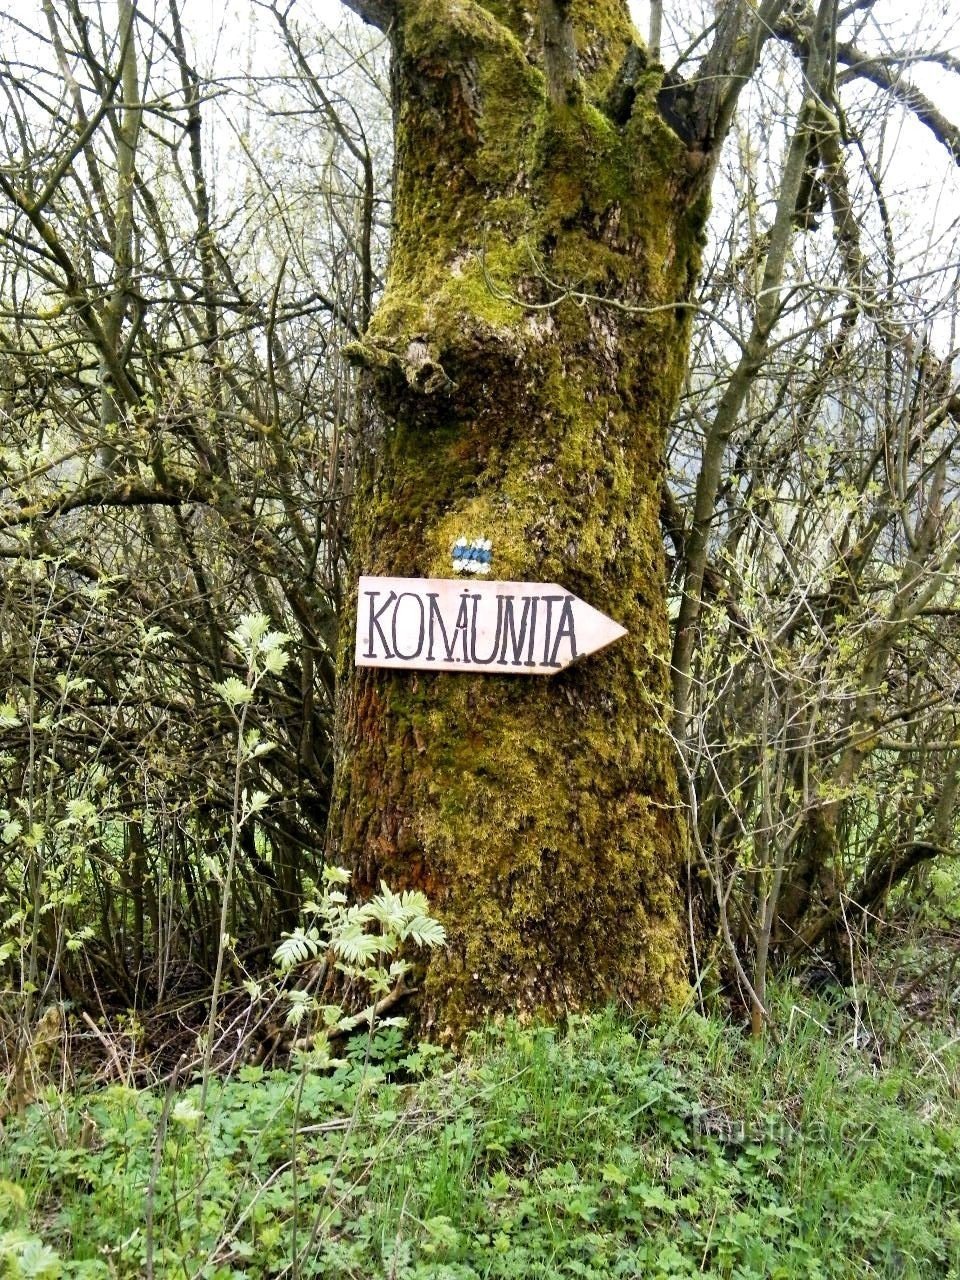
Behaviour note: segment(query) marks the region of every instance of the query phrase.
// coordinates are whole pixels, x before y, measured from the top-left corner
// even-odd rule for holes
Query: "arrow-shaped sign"
[[[356,665],[388,668],[509,674],[552,674],[628,634],[624,628],[557,584],[513,582],[467,582],[456,579],[360,577],[356,640]]]

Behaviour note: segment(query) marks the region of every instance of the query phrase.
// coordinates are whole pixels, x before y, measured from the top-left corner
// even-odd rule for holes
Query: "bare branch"
[[[756,71],[765,45],[772,35],[788,0],[766,0],[755,15],[743,0],[731,0],[717,22],[713,44],[690,80],[670,91],[670,106],[685,122],[687,134],[700,150],[715,155],[731,124],[740,93]]]
[[[848,69],[838,77],[838,84],[857,79],[865,80],[888,93],[911,112],[949,153],[956,164],[960,164],[960,128],[951,121],[913,84],[891,69],[890,59],[872,58],[848,42],[837,46],[837,60]],[[947,66],[942,57],[936,60]]]

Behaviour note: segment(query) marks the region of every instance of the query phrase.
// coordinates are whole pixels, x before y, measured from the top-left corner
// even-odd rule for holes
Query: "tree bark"
[[[368,461],[356,503],[355,570],[371,574],[452,577],[451,546],[459,536],[492,540],[494,579],[558,582],[628,627],[627,639],[551,679],[352,669],[353,614],[343,617],[336,770],[328,855],[351,868],[361,896],[379,886],[422,888],[448,931],[448,945],[432,959],[420,993],[421,1028],[450,1039],[493,1012],[555,1014],[612,1000],[655,1007],[679,998],[686,987],[682,816],[669,737],[669,649],[659,512],[665,429],[679,393],[689,341],[688,300],[698,272],[705,205],[684,145],[656,113],[659,69],[643,73],[628,121],[616,124],[601,109],[634,37],[624,3],[552,4],[546,23],[534,0],[403,0],[392,21],[396,159],[393,247],[388,283],[369,331],[351,354],[366,370],[369,412]],[[565,63],[564,83],[583,91],[548,92],[542,41],[558,14],[571,22],[578,67]]]

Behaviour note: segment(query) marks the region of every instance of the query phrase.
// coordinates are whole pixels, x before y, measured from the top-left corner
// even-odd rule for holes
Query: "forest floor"
[[[147,1088],[124,1083],[49,1088],[18,1113],[7,1114],[0,1136],[0,1275],[14,1277],[325,1277],[364,1280],[521,1280],[558,1277],[668,1279],[698,1275],[816,1280],[820,1277],[960,1277],[960,1048],[952,974],[934,1003],[903,982],[896,997],[851,989],[816,997],[795,982],[780,982],[772,1000],[776,1033],[752,1041],[730,1017],[690,1007],[668,1019],[638,1024],[611,1013],[571,1018],[562,1030],[506,1024],[477,1037],[458,1061],[433,1048],[405,1046],[400,1029],[388,1027],[352,1042],[339,1065],[318,1072],[307,1057],[281,1068],[243,1064],[203,1085],[190,1080]]]

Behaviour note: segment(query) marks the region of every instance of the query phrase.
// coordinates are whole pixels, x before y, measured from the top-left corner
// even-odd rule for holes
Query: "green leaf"
[[[248,817],[256,814],[260,812],[266,807],[270,800],[269,794],[261,790],[257,790],[249,794],[245,794],[244,799],[245,815]]]
[[[250,703],[253,697],[253,691],[245,682],[234,676],[230,676],[223,681],[213,684],[214,690],[219,693],[226,703],[231,706],[238,706]]]
[[[319,932],[315,929],[306,931],[299,927],[291,933],[284,934],[281,942],[274,952],[273,959],[282,972],[287,972],[296,965],[319,954],[320,948]]]
[[[438,920],[426,915],[421,915],[409,920],[400,932],[401,937],[408,938],[418,945],[433,948],[439,947],[445,942],[446,936],[444,927]]]
[[[269,630],[270,620],[266,614],[261,612],[253,612],[242,617],[233,631],[230,633],[230,637],[241,651],[248,655],[253,653]]]
[[[170,1114],[171,1123],[188,1128],[195,1128],[201,1119],[203,1114],[190,1098],[181,1098],[175,1105]]]
[[[373,959],[386,949],[387,945],[382,937],[372,934],[366,933],[361,923],[355,921],[347,923],[334,940],[335,948],[340,955],[351,964],[356,964]]]
[[[290,660],[290,655],[283,649],[275,648],[263,652],[262,657],[263,667],[272,674],[280,675]]]
[[[28,1280],[55,1280],[62,1275],[62,1264],[57,1254],[37,1237],[21,1231],[8,1231],[0,1235],[0,1261],[4,1262],[3,1274]]]

